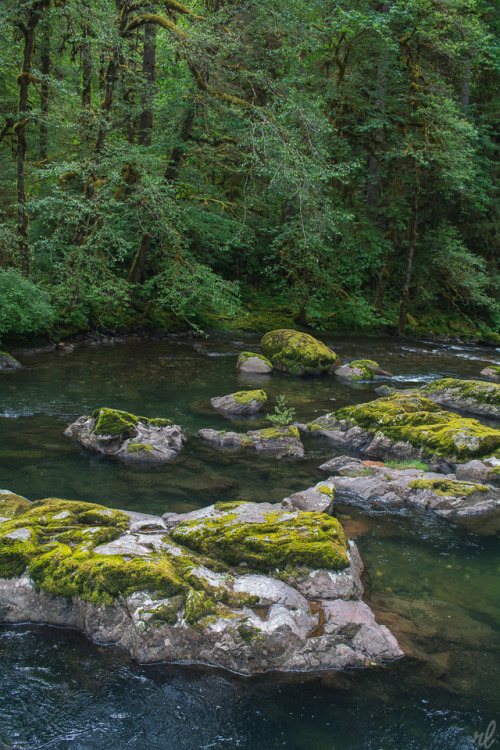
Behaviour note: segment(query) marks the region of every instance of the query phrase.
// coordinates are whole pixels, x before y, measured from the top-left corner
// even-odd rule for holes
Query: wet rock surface
[[[463,466],[472,468],[468,471],[463,468],[452,474],[430,472],[415,468],[398,469],[363,461],[346,456],[340,456],[323,464],[319,467],[331,475],[327,483],[335,489],[335,501],[357,506],[369,511],[376,511],[414,506],[423,510],[432,512],[452,522],[466,526],[473,531],[484,534],[494,534],[500,530],[500,489],[487,482],[489,469],[484,464],[484,483],[479,481],[479,472],[473,473],[473,466],[482,462],[471,462]],[[474,474],[474,482],[470,480]]]
[[[244,448],[254,450],[261,454],[281,458],[285,457],[296,458],[304,458],[305,452],[297,428],[293,426],[285,428],[269,428],[241,433],[230,431],[219,431],[211,429],[203,429],[198,431],[198,436],[214,447],[226,451],[232,451]]]
[[[242,352],[238,357],[236,369],[241,372],[257,374],[267,374],[271,373],[273,368],[271,362],[265,357],[259,354],[248,352]]]
[[[96,642],[120,644],[141,662],[200,663],[249,675],[275,670],[292,671],[335,670],[386,663],[404,655],[387,627],[378,625],[368,605],[362,601],[361,560],[354,542],[348,542],[338,521],[324,513],[291,511],[278,504],[235,503],[217,504],[191,514],[166,514],[164,518],[144,514],[116,511],[92,504],[50,499],[32,503],[5,490],[0,496],[0,616],[2,622],[38,622],[78,628]]]

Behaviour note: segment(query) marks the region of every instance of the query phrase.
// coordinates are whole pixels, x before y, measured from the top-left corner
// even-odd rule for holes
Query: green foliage
[[[15,338],[47,332],[50,328],[54,320],[54,312],[50,302],[49,294],[31,281],[25,278],[17,271],[13,269],[5,270],[0,268],[0,338],[10,337]]]
[[[266,416],[267,421],[269,421],[278,428],[282,429],[289,425],[295,419],[295,408],[288,406],[287,401],[284,395],[278,395],[276,399],[276,404],[273,412]]]

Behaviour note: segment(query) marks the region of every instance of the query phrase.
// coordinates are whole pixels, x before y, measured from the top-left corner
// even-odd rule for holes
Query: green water
[[[497,538],[479,538],[422,514],[409,512],[398,515],[368,514],[343,506],[336,511],[364,532],[357,540],[367,571],[367,594],[379,620],[390,627],[411,656],[385,669],[310,678],[269,676],[253,680],[198,670],[139,666],[116,648],[98,648],[72,631],[26,626],[0,627],[0,747],[33,748],[262,748],[333,750],[363,748],[478,748],[474,736],[495,719],[500,726],[500,552]],[[272,398],[283,392],[301,420],[376,396],[370,384],[344,384],[331,379],[302,379],[283,376],[241,376],[233,369],[238,351],[257,348],[258,339],[233,340],[220,338],[203,342],[206,352],[198,353],[189,340],[78,349],[67,355],[55,353],[21,357],[26,369],[0,378],[0,486],[34,499],[52,495],[155,513],[192,510],[220,499],[280,500],[289,493],[309,486],[325,475],[316,467],[333,454],[326,443],[312,439],[306,443],[306,461],[279,461],[243,453],[222,454],[207,447],[194,434],[202,427],[228,428],[230,422],[210,409],[209,398],[258,385]],[[61,434],[69,422],[103,404],[139,414],[172,418],[184,428],[189,440],[178,458],[163,468],[145,469],[114,464],[85,455]],[[344,359],[370,357],[392,372],[399,385],[419,384],[443,376],[475,377],[488,362],[500,364],[500,351],[470,347],[450,347],[421,343],[398,346],[392,340],[330,340]],[[231,423],[234,429],[265,426],[264,419]],[[489,747],[500,746],[496,733]]]

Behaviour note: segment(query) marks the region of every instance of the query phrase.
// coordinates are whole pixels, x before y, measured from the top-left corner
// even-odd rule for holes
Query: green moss
[[[478,492],[487,492],[490,490],[487,486],[476,483],[467,482],[443,479],[435,479],[431,480],[419,479],[410,482],[408,486],[413,489],[428,489],[441,496],[463,497],[467,497]]]
[[[420,390],[425,395],[431,395],[445,391],[449,391],[455,396],[466,399],[471,399],[481,404],[488,404],[500,406],[500,385],[473,380],[469,381],[451,378],[446,378],[429,383]]]
[[[417,460],[400,461],[396,460],[389,460],[385,462],[385,466],[392,469],[399,470],[409,469],[412,468],[424,471],[426,472],[430,470],[429,465],[421,461]]]
[[[243,362],[251,358],[256,358],[261,360],[267,365],[272,368],[272,364],[269,359],[260,354],[252,352],[241,352],[238,358],[238,362]]]
[[[233,396],[234,400],[241,404],[246,404],[250,401],[256,401],[260,403],[264,403],[267,399],[267,393],[263,390],[255,390],[251,391],[242,391],[234,393]]]
[[[155,452],[155,448],[149,444],[137,443],[129,443],[127,450],[129,453],[146,452]]]
[[[104,435],[129,437],[133,435],[138,424],[142,424],[155,427],[162,427],[174,424],[171,420],[162,418],[149,418],[137,416],[124,411],[117,410],[106,407],[94,410],[92,416],[96,421],[94,432],[100,435]]]
[[[317,490],[321,493],[330,497],[333,498],[335,497],[335,487],[330,487],[327,485],[323,485],[317,488]]]
[[[96,421],[94,430],[96,434],[105,435],[118,436],[125,435],[129,436],[133,433],[135,428],[140,421],[138,417],[129,413],[105,407],[95,410],[92,416]]]
[[[346,537],[341,526],[337,520],[324,514],[311,512],[299,512],[295,518],[285,520],[278,514],[268,514],[264,523],[243,523],[238,515],[229,513],[215,518],[194,520],[181,523],[170,533],[174,540],[200,552],[215,555],[231,565],[238,565],[243,562],[256,570],[268,571],[278,568],[283,568],[292,563],[297,566],[335,570],[348,566]]]
[[[240,501],[228,502],[219,501],[214,504],[215,509],[221,511],[228,511],[233,510],[237,508],[242,505],[244,501]]]
[[[367,403],[341,409],[332,415],[321,417],[313,423],[319,425],[319,429],[336,428],[338,421],[345,421],[349,424],[357,425],[371,433],[381,433],[395,442],[406,441],[415,447],[421,448],[425,455],[437,455],[465,459],[490,455],[500,447],[500,431],[483,425],[475,419],[468,419],[440,409],[435,403],[419,394],[412,393],[399,393]]]
[[[354,375],[348,376],[351,380],[355,381],[360,380],[375,380],[375,374],[374,369],[380,369],[378,363],[374,361],[370,360],[357,360],[350,362],[348,366],[352,368],[356,368],[362,371],[362,375]]]
[[[175,625],[178,621],[178,614],[184,604],[184,600],[182,596],[173,596],[168,602],[168,604],[163,603],[155,608],[151,613],[150,623],[158,626],[164,623],[170,625]]]
[[[244,622],[239,625],[237,629],[239,634],[243,641],[248,643],[258,641],[262,641],[263,635],[261,631],[255,627],[254,627]]]
[[[354,469],[356,470],[349,471],[348,476],[354,478],[354,477],[369,476],[373,476],[374,472],[372,468],[368,467],[363,467],[365,468]]]
[[[488,471],[488,476],[490,476],[495,477],[500,476],[500,466],[495,466],[497,467],[490,468]]]
[[[0,493],[0,517],[7,517],[11,518],[24,512],[31,506],[30,502],[21,496],[11,493]]]
[[[272,362],[273,367],[295,374],[314,374],[331,369],[338,358],[326,345],[309,335],[290,329],[278,329],[265,334],[260,343],[263,354]]]

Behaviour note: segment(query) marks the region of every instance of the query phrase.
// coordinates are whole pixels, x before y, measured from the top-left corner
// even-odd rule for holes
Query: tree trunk
[[[417,174],[417,180],[414,191],[412,206],[412,214],[410,226],[408,252],[402,293],[400,303],[400,310],[397,330],[399,334],[403,334],[407,321],[410,285],[418,235],[418,218],[419,196],[419,183]]]
[[[152,138],[153,116],[152,102],[154,91],[156,52],[156,26],[153,24],[146,24],[144,28],[143,60],[142,69],[144,79],[143,90],[141,97],[141,104],[143,108],[139,120],[139,135],[138,139],[139,145],[150,146]]]
[[[31,71],[34,46],[35,30],[43,11],[44,2],[40,1],[35,3],[33,7],[26,12],[26,23],[19,21],[18,25],[22,32],[24,38],[22,72],[16,79],[19,86],[18,121],[14,127],[17,143],[17,229],[19,253],[20,254],[22,275],[28,279],[30,270],[29,225],[29,217],[26,210],[25,164],[27,149],[26,126],[29,115],[29,107],[28,96],[29,86],[33,79]]]
[[[82,107],[85,109],[91,107],[92,81],[92,54],[90,38],[90,29],[87,23],[84,20],[82,28],[81,65],[82,63]]]
[[[183,143],[190,135],[194,120],[195,112],[194,106],[191,103],[186,110],[182,124],[180,136],[182,141],[182,143],[173,149],[164,174],[165,180],[172,183],[178,176],[185,148]]]
[[[41,162],[46,162],[48,157],[48,125],[49,103],[49,79],[51,66],[50,49],[50,40],[51,32],[49,19],[47,15],[44,19],[42,32],[41,67],[42,78],[40,92],[40,107],[41,111],[40,126],[40,144],[39,149]]]

